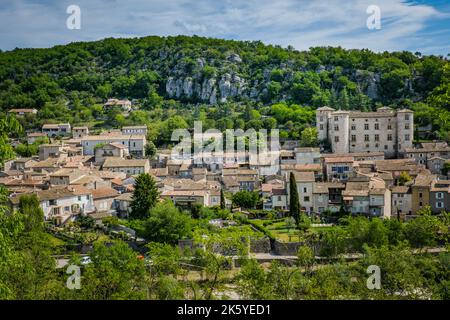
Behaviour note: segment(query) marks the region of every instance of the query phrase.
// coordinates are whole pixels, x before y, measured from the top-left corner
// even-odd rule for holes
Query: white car
[[[82,265],[86,265],[92,262],[89,256],[85,256],[81,258],[80,262]]]

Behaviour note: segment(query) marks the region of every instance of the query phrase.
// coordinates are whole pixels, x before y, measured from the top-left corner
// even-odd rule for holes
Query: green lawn
[[[274,237],[280,241],[285,242],[294,242],[299,241],[299,237],[298,230],[294,228],[290,230],[288,229],[284,220],[283,221],[258,219],[252,219],[252,222],[261,226],[264,226]],[[331,230],[335,227],[311,227],[309,230],[316,233],[322,232],[326,232]]]
[[[50,234],[47,234],[49,243],[54,247],[59,247],[65,245],[65,241],[62,240]]]

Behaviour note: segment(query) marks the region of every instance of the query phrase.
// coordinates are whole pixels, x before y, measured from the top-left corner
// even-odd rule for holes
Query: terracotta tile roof
[[[167,190],[162,192],[161,196],[190,196],[203,197],[207,195],[208,193],[208,191],[204,190]]]
[[[46,133],[36,132],[32,132],[34,133],[29,133],[28,132],[27,137],[38,137],[47,136],[47,134]]]
[[[169,175],[168,174],[168,168],[166,167],[162,167],[164,168],[154,168],[150,169],[150,174],[151,174],[157,177],[161,177]]]
[[[69,185],[67,189],[72,191],[74,195],[88,195],[92,194],[92,190],[87,188],[87,187],[80,185],[71,185],[70,187]]]
[[[393,192],[391,193],[408,193],[410,189],[410,187],[406,186],[394,186],[391,191]]]
[[[432,175],[420,174],[415,178],[413,185],[413,186],[420,187],[430,187],[432,183],[437,177],[436,175]]]
[[[41,201],[45,201],[54,200],[73,197],[75,196],[73,192],[65,188],[56,188],[54,189],[44,190],[32,192],[27,194],[36,194],[40,202]],[[11,197],[10,200],[13,204],[18,204],[19,202],[19,196],[14,196],[16,197]]]
[[[147,159],[125,159],[113,157],[107,157],[103,165],[104,168],[125,167],[142,167],[149,164],[149,160]]]
[[[331,163],[350,163],[354,162],[354,158],[352,157],[325,157],[324,160],[326,164]]]
[[[126,193],[121,194],[114,199],[118,200],[127,201],[131,201],[132,199],[133,193],[128,192]]]
[[[314,172],[308,171],[304,172],[294,172],[294,176],[297,183],[300,182],[315,182],[315,179]]]
[[[329,188],[341,188],[341,189],[345,188],[345,184],[344,183],[332,182],[317,182],[313,184],[313,195],[314,193],[319,194],[327,193],[329,192]]]
[[[261,191],[264,192],[271,192],[274,186],[275,185],[269,184],[262,184],[261,187]]]
[[[107,187],[103,187],[105,188],[93,189],[92,191],[92,195],[94,199],[94,200],[99,199],[116,197],[119,193],[117,190]]]
[[[112,184],[118,185],[119,186],[123,185],[123,183],[122,179],[116,178],[110,180]]]

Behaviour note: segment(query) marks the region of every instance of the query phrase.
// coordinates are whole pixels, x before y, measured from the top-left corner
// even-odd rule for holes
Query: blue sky
[[[386,51],[402,50],[419,51],[425,54],[438,54],[447,55],[450,51],[450,2],[446,0],[424,1],[384,0],[199,0],[2,0],[0,4],[0,49],[9,50],[19,47],[46,47],[78,41],[98,40],[107,37],[134,37],[150,35],[158,35],[162,36],[183,34],[242,40],[260,40],[265,43],[278,44],[284,46],[291,45],[300,50],[307,49],[312,46],[337,45],[347,48],[368,48],[375,51]],[[74,4],[81,8],[81,30],[69,30],[66,26],[66,21],[69,16],[66,12],[67,6]],[[365,11],[369,5],[377,5],[381,11],[381,30],[369,30],[365,24],[369,14]]]

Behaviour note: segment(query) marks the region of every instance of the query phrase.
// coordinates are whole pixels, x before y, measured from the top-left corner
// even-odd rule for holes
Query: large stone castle
[[[413,144],[414,125],[413,118],[413,111],[407,109],[395,110],[388,107],[381,107],[375,112],[367,112],[336,110],[327,106],[316,109],[316,121],[319,140],[329,140],[333,153],[374,152],[384,152],[386,157],[397,157],[403,155],[406,148],[411,148]]]

